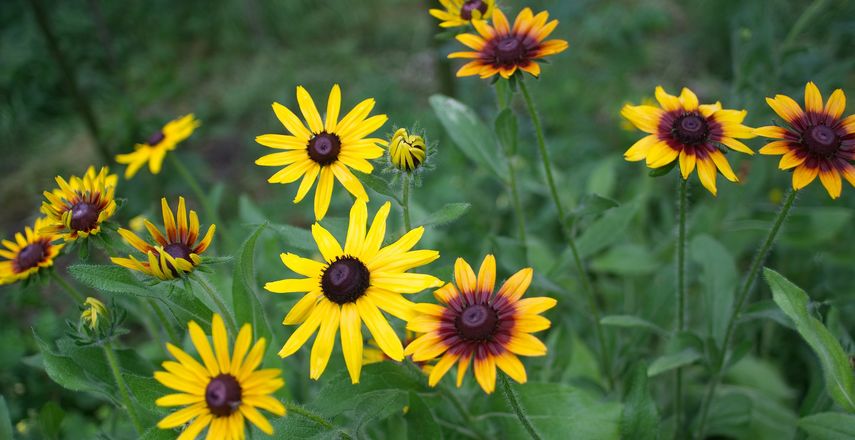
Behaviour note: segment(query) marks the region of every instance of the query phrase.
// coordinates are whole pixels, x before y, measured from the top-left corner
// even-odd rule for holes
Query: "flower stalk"
[[[513,389],[507,376],[505,373],[499,373],[498,375],[501,381],[502,389],[507,400],[520,422],[520,423],[529,435],[532,440],[540,440],[541,438],[528,418],[519,401],[519,399],[516,393]]]
[[[677,274],[677,306],[675,335],[686,328],[685,312],[686,308],[686,264],[685,259],[687,234],[686,229],[686,220],[688,208],[688,180],[679,176],[678,231],[676,268]],[[675,437],[679,438],[682,432],[683,418],[683,371],[678,367],[675,371],[675,393],[674,397],[675,419]]]
[[[117,385],[122,403],[126,410],[138,435],[145,431],[141,423],[135,407],[133,406],[127,385],[122,376],[119,367],[119,363],[111,342],[107,341],[102,346],[107,360]]]

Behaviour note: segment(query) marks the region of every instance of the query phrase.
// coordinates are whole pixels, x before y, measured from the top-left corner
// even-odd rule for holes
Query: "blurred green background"
[[[426,13],[433,1],[375,0],[272,0],[111,2],[99,0],[38,0],[97,122],[101,143],[114,154],[127,152],[171,118],[193,111],[203,126],[175,152],[210,190],[226,224],[221,230],[239,244],[261,220],[304,227],[313,221],[311,199],[292,205],[297,185],[269,185],[266,180],[276,169],[256,167],[253,160],[270,151],[254,142],[255,135],[284,132],[269,106],[274,100],[295,107],[295,85],[304,85],[321,104],[333,83],[341,83],[345,109],[370,96],[390,119],[382,132],[417,123],[438,146],[433,165],[412,197],[416,220],[452,201],[473,204],[467,214],[450,224],[430,229],[421,245],[443,253],[430,270],[446,280],[457,255],[475,263],[488,251],[498,254],[500,279],[525,264],[513,237],[516,230],[508,193],[483,166],[468,160],[445,135],[427,100],[438,92],[468,103],[491,125],[496,113],[494,93],[486,80],[452,78],[460,63],[443,60],[459,44],[436,39],[436,21]],[[609,314],[637,314],[668,329],[673,315],[673,263],[677,172],[651,179],[643,165],[623,162],[622,154],[640,135],[621,122],[619,107],[651,97],[656,84],[676,94],[681,86],[691,87],[705,103],[720,100],[726,108],[748,109],[747,126],[767,125],[776,118],[763,99],[781,92],[801,101],[805,81],[815,81],[825,96],[842,87],[855,100],[855,2],[843,0],[691,1],[504,0],[499,3],[511,16],[524,6],[547,10],[561,22],[553,37],[569,40],[570,49],[552,59],[530,86],[545,124],[563,198],[569,207],[591,192],[620,201],[624,222],[606,242],[590,243],[584,249]],[[42,191],[52,187],[55,175],[81,174],[89,164],[104,164],[39,28],[29,0],[10,0],[0,10],[0,232],[8,237],[36,218]],[[113,408],[88,394],[66,392],[40,372],[31,328],[46,340],[62,336],[65,318],[76,319],[77,311],[53,288],[0,287],[0,389],[23,436],[36,439],[52,428],[37,426],[60,406],[65,414],[62,432],[109,432]],[[733,185],[719,177],[719,197],[713,198],[691,177],[691,322],[699,332],[709,326],[704,286],[723,264],[743,271],[789,183],[791,174],[776,170],[777,158],[728,154],[742,182]],[[566,252],[541,173],[534,137],[520,101],[514,105],[522,119],[518,163],[531,247],[529,256],[538,276],[533,292],[559,297],[559,308],[551,313],[550,358],[527,363],[546,380],[601,385],[603,376],[583,358],[588,349],[565,350],[571,340],[594,347],[584,299]],[[851,353],[855,261],[854,190],[848,186],[840,199],[832,202],[817,181],[800,194],[795,210],[768,264],[807,290],[825,313],[835,309],[837,335]],[[770,305],[765,284],[754,294],[756,316],[740,337],[753,342],[752,369],[733,386],[753,386],[763,376],[778,393],[771,410],[730,436],[759,438],[794,430],[794,418],[820,381],[815,362],[796,334],[775,323],[781,317]],[[163,173],[154,177],[144,169],[130,182],[121,179],[117,194],[128,201],[117,216],[122,225],[138,214],[159,218],[159,197],[195,196],[167,163]],[[287,240],[270,232],[257,255],[258,283],[286,276],[277,254],[288,248]],[[622,372],[633,359],[652,356],[662,343],[617,332],[609,335]],[[163,355],[142,330],[124,338],[155,361]],[[286,361],[286,377],[292,392],[301,397],[308,372]],[[350,202],[342,187],[335,187],[330,223],[342,222]],[[274,324],[292,304],[291,299],[269,298]],[[665,377],[652,382],[661,407],[668,406]],[[222,255],[234,253],[219,236],[214,251]],[[700,369],[692,374],[700,394],[704,376]],[[372,193],[372,213],[383,198]],[[145,328],[131,313],[130,327]],[[392,231],[400,232],[400,220],[394,215]],[[763,141],[747,141],[757,151]],[[292,329],[277,328],[283,339]]]

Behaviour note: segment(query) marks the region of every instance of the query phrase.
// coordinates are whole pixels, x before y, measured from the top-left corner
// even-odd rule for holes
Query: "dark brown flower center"
[[[694,145],[706,142],[709,135],[709,128],[705,118],[695,113],[689,113],[677,119],[672,126],[672,135],[681,143],[687,145]]]
[[[321,279],[321,285],[323,293],[330,301],[339,304],[343,304],[355,301],[364,294],[369,286],[370,272],[362,262],[356,258],[348,256],[339,257],[324,270]]]
[[[15,261],[17,268],[21,271],[32,268],[38,265],[38,263],[42,262],[46,254],[46,250],[44,245],[40,243],[34,243],[26,246],[19,251]]]
[[[509,66],[519,64],[524,60],[527,51],[525,45],[514,35],[510,35],[504,37],[497,42],[495,46],[495,52],[496,64],[504,66]]]
[[[174,258],[179,258],[183,259],[187,261],[193,261],[190,259],[191,249],[183,243],[171,243],[163,247],[165,252]],[[179,275],[178,270],[169,262],[167,260],[166,264],[175,277]]]
[[[71,216],[70,225],[71,229],[78,231],[88,231],[93,229],[98,225],[99,210],[95,205],[85,202],[78,202],[71,207]]]
[[[808,129],[803,136],[803,140],[812,153],[825,156],[831,155],[837,151],[840,145],[840,140],[833,129],[825,125],[817,125]]]
[[[496,329],[498,322],[498,314],[493,308],[485,304],[476,304],[468,306],[456,319],[454,323],[460,337],[469,340],[487,340],[491,338]]]
[[[341,142],[338,136],[324,131],[316,135],[309,141],[307,149],[309,155],[312,160],[321,165],[329,165],[337,160],[341,149]]]
[[[217,416],[228,416],[237,411],[241,403],[241,399],[242,391],[240,385],[234,376],[227,374],[222,374],[213,378],[208,384],[205,391],[205,397],[206,403],[211,413]]]
[[[483,0],[466,0],[461,8],[460,13],[461,18],[468,20],[472,20],[472,13],[477,10],[482,15],[486,13],[488,6]]]
[[[162,131],[158,131],[150,136],[147,141],[147,144],[151,146],[155,146],[157,145],[165,139],[165,135]]]

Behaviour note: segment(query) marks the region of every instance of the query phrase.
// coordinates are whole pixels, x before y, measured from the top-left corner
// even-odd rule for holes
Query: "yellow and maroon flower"
[[[64,245],[52,243],[60,237],[45,231],[46,220],[42,218],[37,218],[32,228],[26,226],[24,234],[16,233],[14,241],[5,240],[1,241],[5,249],[0,248],[0,256],[6,260],[0,262],[0,285],[13,283],[30,277],[42,269],[53,265],[54,260]]]
[[[455,264],[455,276],[457,287],[450,282],[433,293],[442,304],[416,304],[414,316],[408,321],[407,329],[424,334],[406,346],[405,355],[411,355],[414,362],[422,362],[442,356],[430,372],[429,385],[434,387],[453,365],[457,363],[457,387],[461,385],[470,361],[474,358],[474,376],[486,394],[495,390],[496,366],[520,383],[526,382],[527,376],[524,366],[517,356],[541,356],[546,354],[547,347],[530,333],[541,331],[550,327],[550,321],[539,314],[557,305],[556,299],[545,297],[521,299],[531,282],[533,274],[532,268],[524,268],[511,276],[494,295],[496,264],[493,255],[487,255],[480,268],[477,278],[471,267],[460,257]]]
[[[751,128],[741,124],[748,112],[735,110],[722,109],[721,104],[702,105],[695,94],[687,88],[683,88],[679,97],[668,94],[660,85],[654,95],[662,108],[649,105],[625,105],[620,113],[640,130],[650,134],[632,145],[623,155],[628,162],[645,160],[649,168],[661,168],[678,159],[683,179],[687,179],[696,166],[700,181],[713,195],[717,195],[716,180],[717,169],[730,182],[739,181],[720,148],[724,146],[736,151],[753,155],[753,151],[738,139],[743,139],[756,137]]]
[[[195,267],[202,263],[201,255],[211,244],[216,227],[212,223],[203,239],[196,244],[200,230],[200,225],[197,213],[193,210],[189,210],[189,224],[184,197],[179,197],[177,216],[173,214],[165,198],[161,199],[163,217],[166,236],[161,233],[156,226],[146,219],[143,223],[156,244],[150,244],[131,231],[123,228],[117,232],[132,246],[147,256],[147,261],[142,262],[131,256],[127,258],[111,258],[112,262],[118,265],[156,277],[162,280],[174,279],[186,273],[193,271]]]
[[[840,196],[842,189],[842,175],[851,185],[855,186],[855,168],[851,163],[855,158],[855,114],[842,119],[846,103],[845,93],[840,89],[835,90],[824,105],[820,91],[813,82],[808,82],[805,88],[805,110],[789,96],[781,95],[765,99],[771,107],[790,127],[769,126],[757,128],[754,133],[775,140],[760,149],[760,153],[766,155],[783,155],[778,166],[783,170],[793,169],[793,189],[798,190],[808,185],[818,176],[830,196],[835,199]]]
[[[547,10],[534,15],[530,8],[523,9],[516,18],[512,28],[503,13],[497,7],[492,14],[493,26],[481,20],[473,20],[472,23],[479,35],[471,34],[462,34],[455,37],[463,44],[475,51],[453,52],[448,58],[458,58],[473,59],[458,70],[457,77],[478,75],[482,78],[487,78],[498,74],[505,78],[509,78],[519,69],[538,77],[540,73],[540,66],[535,60],[559,53],[567,49],[568,45],[566,41],[557,39],[544,41],[552,32],[558,24],[558,20],[548,21],[549,16]]]
[[[100,233],[102,223],[112,217],[116,209],[116,204],[114,199],[117,176],[109,173],[108,167],[102,167],[96,175],[94,167],[90,166],[82,178],[73,176],[67,181],[60,176],[55,177],[59,188],[42,193],[47,200],[43,202],[41,210],[48,218],[42,234],[58,234],[67,241]]]
[[[444,9],[430,9],[429,14],[436,18],[442,20],[439,26],[444,28],[459,27],[468,25],[470,21],[487,19],[486,18],[491,16],[495,6],[495,0],[439,0]]]
[[[117,155],[115,159],[118,163],[128,165],[123,176],[127,179],[132,178],[144,164],[148,164],[150,172],[155,175],[161,171],[165,156],[171,151],[175,150],[178,144],[189,137],[201,123],[193,114],[189,114],[171,121],[164,125],[162,129],[151,135],[145,143],[134,145],[134,151],[130,153]]]

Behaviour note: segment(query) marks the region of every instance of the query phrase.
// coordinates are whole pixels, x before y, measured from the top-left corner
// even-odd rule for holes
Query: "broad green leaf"
[[[354,404],[362,400],[359,396],[368,393],[379,391],[401,392],[405,395],[410,391],[423,392],[428,391],[426,379],[418,372],[409,370],[405,365],[387,362],[366,365],[362,370],[359,384],[352,384],[349,376],[346,371],[342,371],[337,375],[331,378],[320,391],[315,399],[308,406],[315,409],[325,417],[333,417],[348,411],[354,411],[358,413],[361,409]]]
[[[717,393],[711,404],[707,421],[707,436],[722,436],[726,438],[744,438],[751,421],[752,411],[753,406],[750,398],[742,393],[731,391],[725,391]]]
[[[236,258],[232,282],[232,295],[235,318],[239,329],[244,323],[250,323],[253,328],[255,339],[262,337],[269,341],[271,340],[272,330],[260,299],[256,290],[256,283],[254,261],[254,253],[257,240],[266,227],[266,223],[259,226],[246,240],[241,246]]]
[[[642,329],[661,334],[667,334],[667,331],[655,324],[642,318],[630,315],[611,315],[603,317],[600,321],[601,324],[611,326]]]
[[[479,166],[484,166],[489,170],[500,180],[504,182],[507,167],[500,158],[495,143],[493,133],[480,119],[473,110],[457,100],[441,95],[432,95],[429,100],[434,112],[454,143],[460,149],[462,153]]]
[[[65,416],[65,413],[57,403],[51,400],[44,405],[39,412],[38,419],[38,424],[41,431],[45,438],[52,439],[58,439],[60,432],[62,422]]]
[[[65,388],[74,391],[87,391],[106,396],[112,396],[114,391],[114,387],[109,387],[99,381],[94,380],[87,371],[82,368],[70,357],[57,353],[45,342],[37,335],[33,334],[40,351],[42,359],[42,363],[48,376],[55,382]]]
[[[654,272],[661,267],[661,263],[656,258],[646,247],[629,243],[616,246],[608,250],[604,253],[591,261],[591,269],[598,272],[603,272],[629,276],[650,274]]]
[[[580,218],[591,215],[598,215],[612,208],[620,206],[620,203],[610,198],[602,196],[598,194],[585,194],[579,201],[568,216],[568,221],[573,222]]]
[[[584,259],[612,245],[622,238],[626,229],[637,213],[639,205],[638,201],[633,201],[622,206],[608,210],[601,218],[590,224],[578,238],[576,242],[580,257]]]
[[[855,438],[855,415],[835,412],[816,413],[815,414],[801,418],[798,423],[798,427],[807,433],[810,440],[850,440]]]
[[[513,111],[509,108],[504,108],[497,116],[494,124],[497,137],[509,157],[516,154],[518,142],[518,121]]]
[[[152,426],[152,427],[146,430],[139,438],[139,440],[174,440],[177,436],[178,432],[175,430],[167,430],[161,429],[156,426]]]
[[[723,341],[726,328],[732,309],[734,293],[738,282],[738,274],[734,258],[723,245],[708,235],[700,235],[692,240],[689,254],[691,258],[701,269],[701,282],[704,288],[704,311],[705,321],[708,325],[708,334],[714,338],[719,347]]]
[[[586,192],[598,194],[608,197],[612,196],[617,181],[616,168],[616,159],[612,156],[606,156],[606,158],[598,161],[592,168],[588,179]]]
[[[284,240],[286,245],[292,248],[311,251],[317,251],[317,246],[309,230],[285,224],[271,224],[270,228],[277,232],[280,237]]]
[[[824,325],[810,314],[808,306],[810,299],[804,291],[773,270],[765,268],[764,273],[773,294],[773,300],[795,324],[797,332],[802,336],[818,357],[823,370],[827,391],[834,401],[849,412],[855,412],[855,380],[849,360],[839,342]]]
[[[368,174],[357,171],[353,172],[363,184],[377,193],[381,195],[386,196],[394,200],[399,201],[400,199],[397,193],[401,188],[393,188],[390,182],[375,174]]]
[[[452,222],[467,212],[471,205],[468,203],[450,203],[445,205],[439,210],[430,214],[425,218],[414,223],[417,225],[426,226],[437,226],[446,224]]]
[[[132,397],[136,402],[138,406],[148,411],[155,413],[165,413],[166,409],[158,407],[155,403],[157,399],[167,394],[175,392],[164,386],[154,379],[153,373],[146,376],[142,376],[123,372],[123,376],[128,388],[131,392]]]
[[[291,439],[324,440],[339,440],[343,437],[340,435],[341,429],[335,427],[331,428],[323,425],[294,411],[290,411],[285,417],[277,417],[270,419],[271,424],[274,428],[274,438]],[[290,405],[296,406],[294,403]]]
[[[0,394],[0,439],[12,439],[13,431],[10,413],[9,412],[8,406],[4,397]]]
[[[442,438],[442,432],[430,408],[425,402],[416,392],[409,391],[409,404],[404,419],[406,423],[407,440],[433,440]]]
[[[668,371],[691,364],[701,358],[701,355],[695,350],[691,348],[686,348],[679,352],[664,355],[654,360],[650,365],[647,372],[648,376],[652,377],[662,373]]]
[[[642,361],[635,365],[630,372],[626,384],[626,393],[623,400],[624,404],[620,425],[622,438],[629,439],[659,439],[659,414],[655,402],[652,397],[649,389],[646,364]]]

